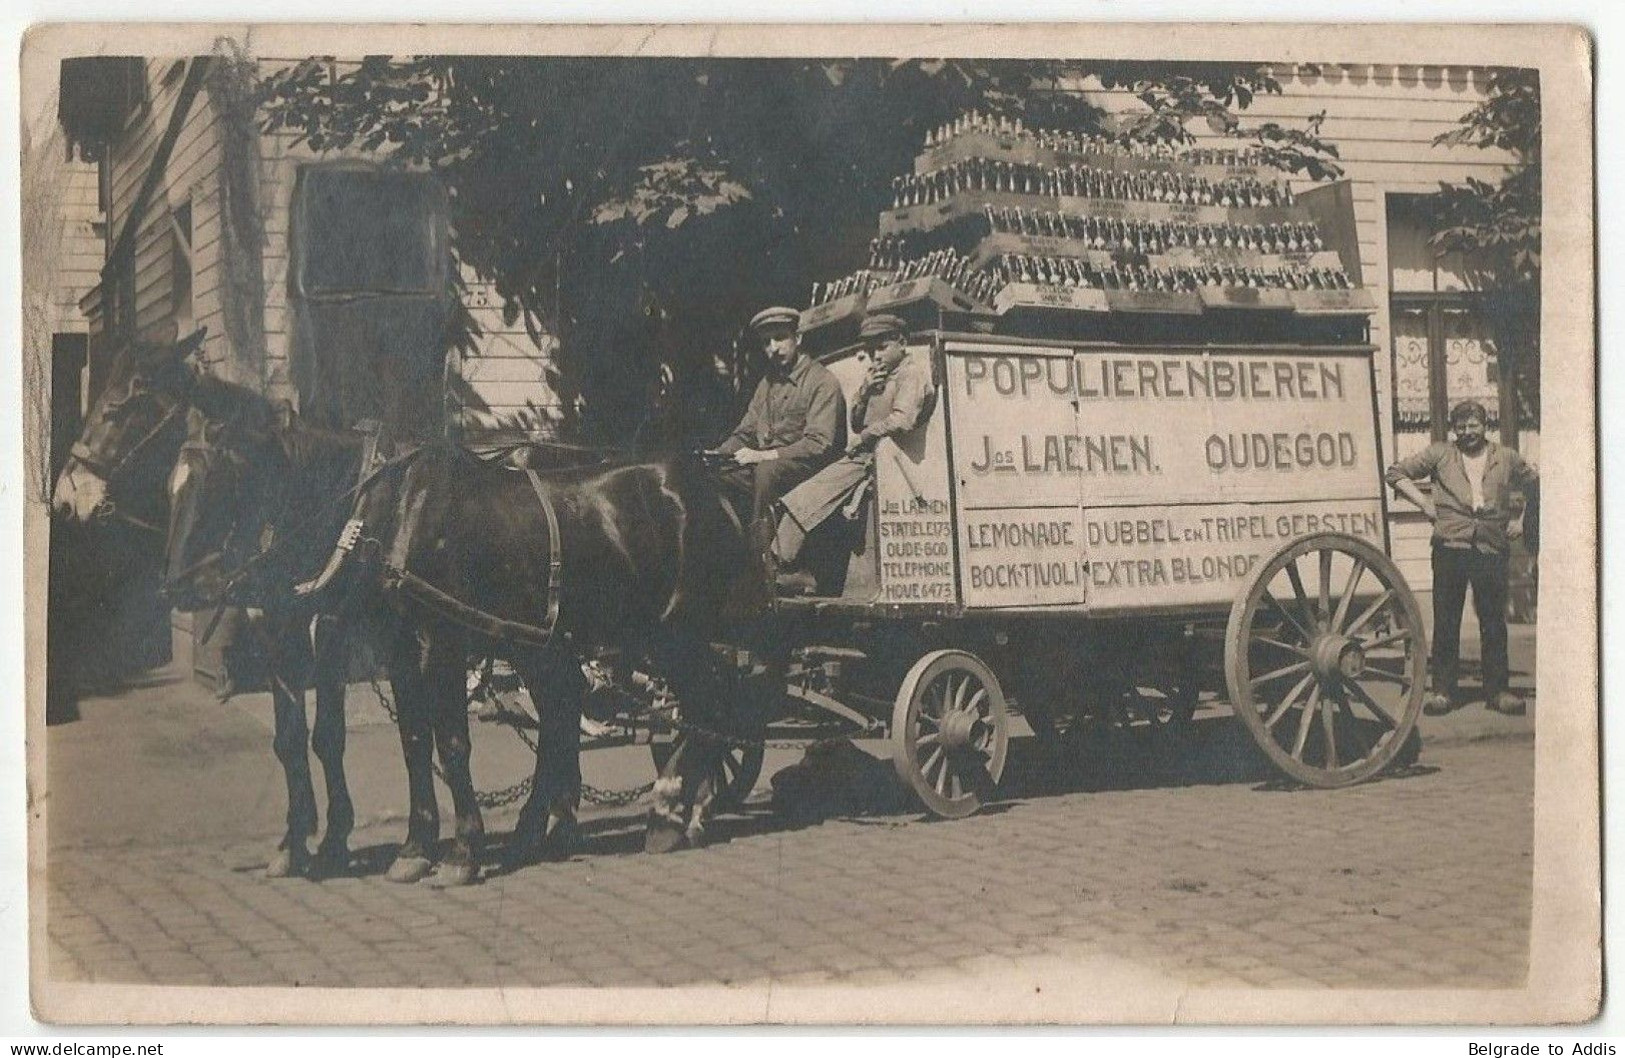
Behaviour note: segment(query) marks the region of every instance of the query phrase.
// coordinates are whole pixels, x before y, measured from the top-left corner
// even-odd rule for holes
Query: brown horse
[[[271,407],[257,395],[198,374],[176,348],[147,350],[124,364],[88,422],[65,506],[85,514],[104,505],[84,498],[107,490],[99,468],[118,468],[175,421],[189,403],[200,406],[200,432],[175,466],[169,589],[178,604],[193,605],[222,591],[226,574],[256,562],[252,577],[232,577],[239,599],[267,604],[279,752],[289,784],[288,830],[269,872],[282,875],[310,868],[306,841],[315,831],[316,810],[305,753],[304,687],[314,682],[318,694],[315,748],[328,773],[329,819],[317,866],[337,869],[353,817],[342,772],[344,621],[383,612],[368,602],[364,578],[344,578],[343,606],[287,597],[295,572],[321,554],[315,542],[333,539],[341,505],[322,509],[325,524],[286,524],[287,514],[311,511],[317,487],[332,493],[356,472],[358,438],[309,428],[278,432]],[[730,684],[711,665],[703,643],[725,613],[731,586],[749,569],[738,528],[704,471],[683,459],[580,472],[573,479],[548,482],[561,492],[560,536],[572,539],[571,575],[552,583],[550,568],[492,580],[492,567],[514,572],[510,555],[491,557],[490,549],[550,547],[533,503],[528,518],[542,539],[522,540],[525,516],[503,522],[510,534],[469,540],[468,528],[480,522],[481,505],[467,488],[511,511],[515,484],[529,481],[513,471],[477,462],[458,449],[428,449],[399,483],[382,478],[367,489],[367,525],[405,559],[400,570],[423,568],[472,600],[524,618],[526,601],[510,592],[528,576],[532,593],[557,590],[569,600],[563,628],[579,641],[629,645],[665,668],[688,696],[686,715],[706,717],[705,704],[727,701]],[[509,648],[545,712],[546,746],[512,852],[521,861],[568,845],[579,781],[576,734],[581,676],[574,652],[559,642],[514,646],[407,604],[417,621],[390,620],[381,634],[403,716],[401,736],[411,775],[412,824],[391,876],[409,881],[426,873],[438,818],[427,768],[430,738],[437,739],[458,807],[459,839],[447,860],[450,881],[470,878],[481,825],[468,776],[461,675],[469,646]],[[652,848],[702,837],[709,779],[683,781],[680,775],[710,776],[717,746],[685,737],[667,767],[651,831]],[[425,559],[414,543],[437,533],[440,540],[460,539],[454,558]],[[473,517],[449,534],[432,528],[452,510]],[[248,546],[280,538],[276,563]],[[210,479],[232,492],[231,500],[205,499]],[[412,514],[408,529],[390,534],[396,510]],[[208,454],[217,448],[234,453],[215,463]],[[668,516],[654,524],[646,517],[659,509]],[[696,807],[687,819],[678,795]]]
[[[521,861],[558,835],[572,832],[579,793],[580,647],[608,646],[645,661],[669,680],[697,725],[666,766],[650,819],[649,848],[659,850],[703,842],[719,735],[731,728],[741,702],[708,644],[728,635],[738,600],[759,591],[744,532],[709,471],[691,457],[631,461],[530,474],[472,458],[460,448],[442,444],[421,450],[410,463],[377,522],[390,526],[376,555],[393,607],[415,625],[424,666],[403,676],[401,722],[412,791],[411,829],[402,856],[426,848],[436,822],[426,737],[418,733],[432,723],[456,806],[458,838],[453,856],[472,855],[483,829],[466,770],[449,768],[444,751],[466,754],[466,713],[436,705],[460,699],[461,659],[475,651],[504,654],[545,705],[532,795],[521,814],[516,853]],[[416,715],[424,707],[438,719]]]
[[[339,577],[319,593],[299,593],[292,589],[318,575],[342,530],[348,510],[341,502],[317,503],[315,497],[341,497],[357,481],[366,445],[361,434],[307,430],[296,436],[278,436],[275,409],[251,392],[205,377],[192,388],[188,440],[182,446],[170,478],[170,513],[163,592],[172,606],[183,611],[209,611],[230,603],[262,611],[262,622],[250,624],[265,651],[275,717],[273,747],[283,769],[288,799],[286,830],[267,872],[274,877],[303,874],[319,877],[347,872],[354,813],[344,765],[346,743],[345,680],[352,631],[364,616],[364,588],[352,577]],[[326,828],[313,861],[306,842],[317,830],[317,809],[306,742],[322,765],[328,798]],[[315,724],[307,728],[306,688],[315,690]],[[272,478],[258,471],[268,462],[288,470]],[[229,487],[233,503],[220,503],[220,493]]]

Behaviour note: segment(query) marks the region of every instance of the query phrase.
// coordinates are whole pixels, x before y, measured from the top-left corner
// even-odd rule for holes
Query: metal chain
[[[488,792],[476,791],[476,800],[482,809],[493,809],[513,804],[528,796],[533,784],[533,777],[526,777],[519,782],[501,790]],[[444,776],[437,764],[434,771],[444,780]]]
[[[653,790],[653,782],[628,790],[607,790],[582,782],[580,790],[582,799],[588,803],[602,806],[621,807],[635,803]],[[476,802],[484,809],[495,809],[513,804],[528,796],[533,786],[534,777],[530,776],[502,789],[493,791],[477,791]],[[374,673],[368,677],[372,689],[392,721],[398,725],[398,715],[391,697],[383,688]],[[533,754],[539,752],[537,744],[526,731],[512,723],[504,723],[514,732]],[[439,764],[431,761],[434,773],[445,783],[446,777]]]
[[[748,749],[759,747],[763,749],[792,750],[805,747],[805,740],[771,740],[725,734],[676,716],[671,723],[675,729],[698,739],[721,744],[731,749]],[[626,790],[609,790],[597,787],[583,781],[580,787],[581,798],[587,803],[601,806],[622,807],[636,803],[652,791],[654,782]],[[533,784],[533,777],[528,777],[512,785],[495,791],[481,791],[476,794],[477,804],[486,809],[506,807],[528,796]],[[398,715],[391,697],[382,687],[374,673],[368,677],[373,690],[392,721],[398,724]],[[499,713],[498,721],[511,729],[533,754],[540,752],[537,743],[522,727],[501,717],[506,713]],[[435,774],[445,783],[446,777],[438,763],[431,762]]]
[[[528,795],[533,783],[533,776],[500,790],[487,792],[476,791],[476,801],[481,808],[488,809],[501,807],[514,803]],[[393,723],[399,726],[398,714],[391,696],[383,690],[376,674],[369,674],[369,682],[375,694]],[[436,776],[449,785],[446,775],[440,765],[431,759],[431,767]],[[535,753],[536,745],[519,728],[513,727],[515,731]]]
[[[718,743],[733,749],[747,749],[766,745],[762,739],[731,735],[721,733],[680,717],[675,717],[672,722],[675,729],[694,736],[703,741]]]
[[[614,807],[622,807],[636,803],[651,792],[655,784],[651,782],[636,788],[619,791],[604,790],[583,782],[580,787],[583,800],[591,804]]]

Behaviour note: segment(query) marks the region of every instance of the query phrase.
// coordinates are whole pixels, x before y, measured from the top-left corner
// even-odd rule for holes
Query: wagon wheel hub
[[[976,728],[979,718],[977,711],[966,709],[948,711],[944,717],[940,729],[940,741],[946,751],[953,752],[961,751],[968,746],[975,744]]]
[[[1365,670],[1365,654],[1360,642],[1348,636],[1335,634],[1323,634],[1317,638],[1311,648],[1311,660],[1315,674],[1323,685],[1334,686],[1345,681],[1358,679]]]

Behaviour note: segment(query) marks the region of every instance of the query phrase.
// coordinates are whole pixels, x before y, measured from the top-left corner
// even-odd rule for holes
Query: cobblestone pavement
[[[650,985],[897,981],[1032,960],[1109,958],[1193,984],[1273,986],[1487,987],[1520,985],[1526,972],[1531,877],[1533,740],[1514,737],[1431,747],[1411,773],[1337,792],[1281,788],[1209,738],[1196,749],[1194,770],[1110,769],[1056,791],[1017,781],[1015,798],[966,820],[936,823],[912,814],[840,819],[792,830],[759,804],[720,825],[722,841],[704,850],[659,857],[641,854],[641,821],[630,809],[591,821],[586,849],[571,862],[535,866],[457,890],[392,885],[381,877],[394,829],[376,827],[357,835],[361,876],[319,882],[265,879],[260,872],[272,841],[52,848],[49,877],[50,976],[61,979],[178,984],[345,986]]]

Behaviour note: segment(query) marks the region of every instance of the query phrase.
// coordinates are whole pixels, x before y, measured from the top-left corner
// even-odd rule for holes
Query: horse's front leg
[[[424,675],[427,694],[433,714],[434,738],[445,780],[452,794],[456,819],[455,840],[436,873],[435,882],[442,885],[464,885],[473,882],[477,875],[479,855],[483,845],[484,827],[470,768],[471,749],[465,688],[465,653],[459,642],[439,642],[428,659]]]
[[[318,848],[315,869],[322,874],[342,874],[348,872],[350,859],[348,840],[354,826],[354,810],[344,767],[346,739],[345,681],[349,658],[347,629],[335,614],[319,614],[310,624],[313,659],[313,680],[316,703],[312,748],[323,767],[328,799],[325,832]]]
[[[698,847],[706,842],[706,829],[716,798],[715,779],[725,747],[716,739],[723,725],[717,722],[723,691],[706,644],[675,635],[657,646],[653,656],[658,667],[667,675],[682,704],[682,715],[692,726],[678,737],[673,753],[655,784],[646,830],[645,849],[650,852],[669,852],[685,846]]]
[[[274,718],[273,749],[283,770],[287,794],[287,808],[284,837],[266,869],[267,877],[278,878],[302,875],[308,870],[310,858],[307,842],[317,829],[317,810],[308,758],[304,687],[307,674],[302,644],[286,625],[272,625],[267,650]]]
[[[521,812],[507,858],[512,867],[544,859],[566,859],[574,850],[578,835],[576,818],[580,797],[580,716],[586,681],[577,658],[562,651],[547,650],[514,658],[514,665],[529,690],[539,718],[538,750],[531,792]]]
[[[724,747],[709,734],[691,730],[680,735],[670,756],[655,783],[646,828],[645,851],[658,853],[675,851],[683,847],[700,847],[707,843],[707,830],[719,792],[717,784]]]
[[[401,629],[390,638],[387,664],[395,699],[399,732],[408,779],[409,806],[407,835],[386,875],[391,881],[407,883],[421,880],[432,870],[431,855],[439,836],[439,813],[433,779],[433,733],[431,717],[432,704],[424,671],[428,643],[408,629]]]

